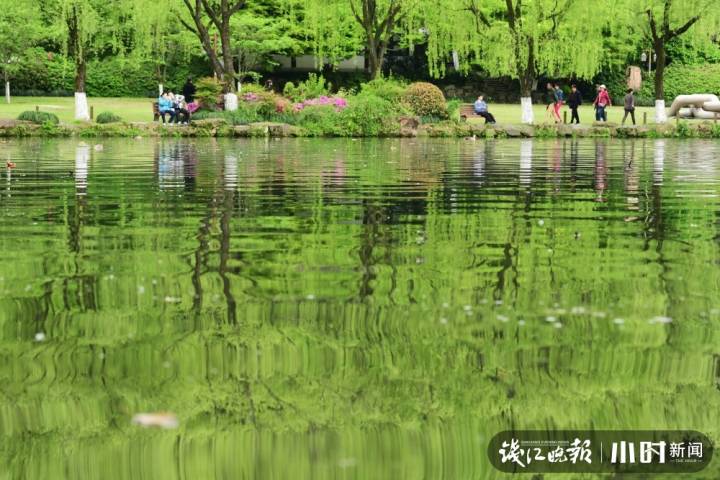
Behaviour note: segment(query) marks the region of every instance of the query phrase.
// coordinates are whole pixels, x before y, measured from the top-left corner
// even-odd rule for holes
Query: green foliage
[[[674,136],[678,138],[691,138],[697,136],[696,130],[692,129],[687,121],[680,121],[677,125],[674,132]]]
[[[98,114],[96,118],[96,123],[103,124],[120,122],[123,119],[117,115],[109,111],[105,111]]]
[[[336,133],[345,136],[385,136],[391,133],[395,127],[399,129],[397,117],[398,113],[397,104],[379,96],[367,94],[360,94],[350,99],[347,107],[339,113],[339,124],[342,129]]]
[[[421,116],[432,116],[442,118],[447,118],[447,108],[444,96],[441,90],[436,86],[430,83],[422,82],[416,82],[407,87],[402,96],[403,103],[415,114]]]
[[[698,93],[708,93],[720,95],[720,64],[686,65],[673,63],[666,68],[664,83],[665,100],[669,102],[679,95]],[[624,97],[626,88],[624,72],[618,72],[600,77],[600,81],[606,84],[615,103],[617,103]],[[654,106],[654,84],[652,80],[645,77],[641,90],[636,93],[636,106]]]
[[[288,98],[294,102],[300,102],[307,99],[316,98],[325,95],[329,95],[332,86],[328,83],[322,75],[318,75],[311,73],[306,81],[301,81],[296,85],[291,82],[289,82],[285,85],[283,93]]]
[[[196,88],[196,98],[199,102],[202,108],[208,110],[217,110],[217,103],[223,91],[223,84],[213,77],[204,77],[195,82]]]
[[[59,124],[59,118],[54,114],[49,112],[37,111],[24,111],[18,116],[18,120],[24,121],[28,121],[37,124],[44,124],[48,122],[55,125]]]
[[[534,133],[535,138],[555,138],[559,136],[558,128],[551,126],[546,126],[542,125],[535,128]]]
[[[376,96],[392,102],[398,102],[407,88],[407,83],[392,77],[378,77],[363,84],[361,88],[362,93]]]
[[[452,99],[447,102],[447,106],[448,118],[454,121],[460,121],[460,107],[463,102],[459,99]]]
[[[319,105],[317,106],[310,106],[303,109],[297,116],[297,124],[303,128],[308,136],[340,136],[342,133],[339,125],[337,112],[333,106],[325,105]]]

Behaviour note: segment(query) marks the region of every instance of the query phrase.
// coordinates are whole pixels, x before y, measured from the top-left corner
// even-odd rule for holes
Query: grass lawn
[[[35,110],[36,106],[40,106],[40,110],[56,114],[62,122],[74,122],[74,97],[13,97],[10,104],[5,103],[4,98],[0,98],[0,119],[16,119],[21,112],[27,110]],[[154,99],[146,98],[112,98],[88,97],[88,104],[94,108],[94,116],[104,111],[110,111],[118,115],[125,121],[153,121],[151,104]]]
[[[521,108],[519,104],[494,104],[490,103],[488,107],[489,112],[494,116],[498,124],[521,124]],[[580,106],[579,113],[580,121],[584,124],[592,124],[595,120],[595,112],[591,104]],[[546,116],[546,110],[544,105],[536,104],[534,107],[535,124],[554,123],[550,116]],[[606,108],[608,118],[608,122],[620,124],[624,114],[623,105]],[[641,125],[643,121],[643,112],[647,112],[647,120],[648,124],[654,123],[654,107],[636,107],[635,116],[637,124]],[[567,121],[570,123],[571,113],[568,107],[564,106],[560,114],[562,119],[564,110],[567,112]],[[474,123],[477,122],[484,123],[483,119],[478,117],[469,120]],[[629,116],[626,123],[632,124]]]
[[[10,105],[0,99],[0,119],[16,119],[21,112],[27,110],[33,110],[39,105],[40,110],[54,113],[64,122],[74,122],[74,97],[13,97]],[[118,115],[125,121],[152,121],[152,115],[151,104],[154,99],[146,98],[101,98],[89,97],[89,105],[94,107],[95,116],[104,111],[110,111]],[[519,124],[521,116],[520,104],[489,104],[489,110],[495,117],[498,123],[507,124]],[[552,121],[546,114],[544,105],[534,105],[535,124],[552,123]],[[591,105],[583,105],[579,112],[581,122],[588,124],[594,122],[594,111]],[[621,106],[615,106],[607,109],[609,122],[620,123],[624,112]],[[638,124],[642,124],[643,111],[648,113],[648,123],[653,123],[654,111],[653,107],[637,107],[636,112],[636,120]],[[570,119],[570,110],[565,106],[562,111],[567,111],[568,122]],[[472,118],[471,122],[485,122],[480,118]]]

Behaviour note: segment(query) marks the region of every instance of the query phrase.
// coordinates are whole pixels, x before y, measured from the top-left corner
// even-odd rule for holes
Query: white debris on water
[[[544,319],[548,322],[550,322],[552,323],[557,321],[557,318],[554,316],[548,316]]]
[[[616,318],[612,321],[617,325],[623,325],[625,322],[625,320],[621,318]]]
[[[157,413],[139,413],[133,416],[132,423],[143,427],[157,427],[167,429],[173,429],[179,427],[179,422],[177,417],[175,414],[168,412],[159,412]]]
[[[180,303],[181,301],[181,299],[177,297],[167,296],[163,300],[167,303]]]
[[[315,300],[315,298],[316,298],[314,294],[308,294],[307,296],[306,294],[306,299],[309,300]]]
[[[673,320],[672,318],[664,316],[656,316],[649,320],[649,323],[654,324],[668,324],[672,322]]]
[[[34,339],[37,342],[42,342],[46,340],[46,336],[45,333],[41,332],[39,332],[35,334]]]
[[[540,219],[539,221],[538,219],[538,224],[539,226],[543,226],[545,222],[543,221],[545,220]]]

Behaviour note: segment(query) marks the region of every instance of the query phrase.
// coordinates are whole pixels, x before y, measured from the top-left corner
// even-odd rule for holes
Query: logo
[[[708,437],[698,431],[585,431],[565,430],[561,431],[504,431],[494,436],[489,443],[488,454],[492,465],[501,472],[512,473],[673,473],[677,474],[698,472],[709,464],[713,454],[713,447]]]

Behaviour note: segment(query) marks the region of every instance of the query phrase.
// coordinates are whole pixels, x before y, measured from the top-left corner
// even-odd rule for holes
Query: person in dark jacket
[[[628,89],[625,97],[624,98],[624,115],[622,121],[623,126],[629,114],[632,120],[633,125],[636,125],[635,116],[635,99],[633,93],[634,93],[633,89]]]
[[[196,88],[192,81],[192,77],[188,77],[187,80],[182,89],[182,94],[184,97],[185,102],[190,103],[194,102],[194,96],[196,92]]]
[[[567,103],[571,111],[571,124],[575,123],[579,124],[580,122],[578,111],[579,106],[582,104],[582,97],[575,84],[571,84],[571,91],[568,97]]]

